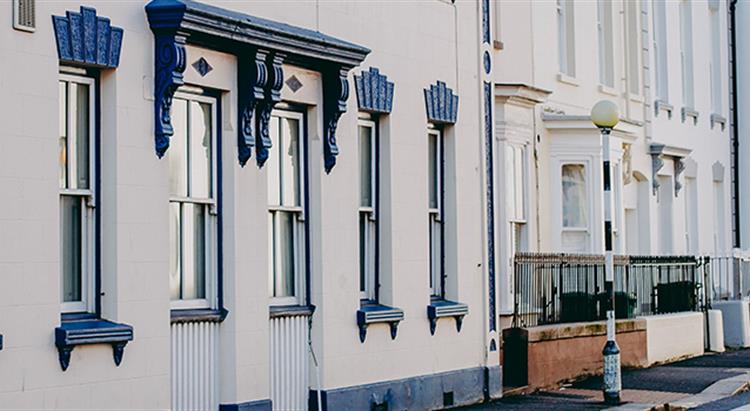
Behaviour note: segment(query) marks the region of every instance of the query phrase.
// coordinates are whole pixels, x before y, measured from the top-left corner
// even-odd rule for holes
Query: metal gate
[[[307,410],[308,403],[309,383],[308,326],[308,317],[303,315],[274,317],[270,318],[271,394],[273,410],[294,411],[302,411]]]
[[[190,322],[188,323],[174,323],[171,327],[171,395],[172,410],[182,411],[207,410],[218,410],[217,384],[218,323],[212,322]]]

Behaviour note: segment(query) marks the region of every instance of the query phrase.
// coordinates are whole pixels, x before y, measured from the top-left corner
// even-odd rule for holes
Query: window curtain
[[[578,164],[569,164],[562,167],[563,227],[570,228],[587,228],[588,207],[585,176],[585,166]]]

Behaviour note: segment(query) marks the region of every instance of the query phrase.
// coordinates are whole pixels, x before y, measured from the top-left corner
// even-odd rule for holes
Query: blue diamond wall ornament
[[[202,57],[201,57],[192,64],[192,67],[203,77],[205,77],[209,72],[213,70],[213,67]]]
[[[286,85],[294,92],[298,91],[303,85],[295,75],[293,75],[285,81]]]

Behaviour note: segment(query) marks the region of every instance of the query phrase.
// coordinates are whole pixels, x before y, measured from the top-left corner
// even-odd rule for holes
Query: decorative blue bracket
[[[67,370],[70,362],[71,352],[77,345],[98,344],[111,344],[113,349],[113,358],[116,366],[120,365],[126,344],[133,339],[133,328],[129,325],[116,323],[99,319],[88,319],[86,320],[64,321],[61,326],[55,329],[55,344],[58,350],[60,365],[63,371]]]
[[[97,16],[95,8],[81,6],[80,12],[67,11],[65,17],[59,16],[52,16],[52,20],[54,29],[59,60],[65,63],[87,67],[110,68],[116,68],[119,64],[120,55],[123,36],[123,29],[111,26],[109,18]]]
[[[239,67],[239,72],[238,91],[239,97],[238,108],[239,116],[238,139],[238,157],[239,163],[243,168],[251,156],[253,148],[255,144],[254,131],[255,125],[254,121],[255,117],[255,109],[257,102],[263,99],[265,94],[264,90],[268,81],[269,76],[265,61],[268,54],[267,51],[259,49],[251,52],[251,59],[244,58],[240,60]]]
[[[359,328],[359,336],[361,343],[365,342],[368,325],[375,323],[387,323],[390,328],[391,339],[395,339],[397,335],[398,323],[404,319],[404,313],[402,309],[376,304],[362,306],[357,312],[357,324]]]
[[[656,195],[660,186],[657,176],[658,173],[664,165],[664,161],[660,157],[663,151],[664,151],[665,145],[663,144],[654,143],[649,146],[649,153],[652,158],[652,191],[653,195]]]
[[[269,132],[269,124],[272,111],[275,105],[281,101],[281,90],[283,86],[283,64],[286,56],[281,53],[269,53],[265,60],[265,69],[268,74],[267,81],[264,86],[263,96],[263,100],[258,101],[256,109],[257,113],[256,134],[256,160],[259,167],[263,166],[269,155],[269,150],[272,146],[272,142]]]
[[[684,160],[684,158],[680,157],[674,157],[673,161],[674,171],[674,194],[676,198],[683,187],[681,179],[681,174],[685,171],[686,167]]]
[[[431,335],[434,335],[436,328],[438,318],[453,317],[456,322],[457,333],[461,331],[464,316],[468,314],[468,306],[465,304],[442,299],[434,299],[427,307],[427,315],[430,322],[430,331]]]
[[[336,158],[340,152],[336,141],[336,131],[339,118],[346,110],[346,104],[349,94],[349,85],[347,77],[348,69],[342,66],[323,72],[324,112],[324,165],[326,173],[330,173],[336,163]]]
[[[354,76],[356,92],[359,110],[365,112],[384,114],[389,114],[392,110],[392,104],[394,92],[394,83],[388,81],[386,76],[381,74],[377,68],[371,67],[368,71],[364,71]]]
[[[155,37],[155,54],[156,68],[154,88],[155,110],[155,141],[156,153],[159,158],[163,157],[169,147],[171,137],[174,133],[174,129],[171,123],[171,107],[174,94],[179,87],[184,84],[183,74],[186,67],[186,52],[185,47],[186,35],[178,33],[158,33]]]
[[[429,122],[436,124],[455,124],[457,120],[458,104],[459,100],[458,96],[453,93],[452,89],[448,88],[445,83],[441,81],[437,81],[437,83],[424,90],[427,117]]]

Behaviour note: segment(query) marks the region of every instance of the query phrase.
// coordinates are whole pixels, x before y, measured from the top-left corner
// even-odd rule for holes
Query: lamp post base
[[[620,356],[620,352],[619,348],[614,340],[608,340],[603,350],[604,359],[603,392],[604,402],[609,405],[616,405],[621,403],[620,395],[621,389]]]

